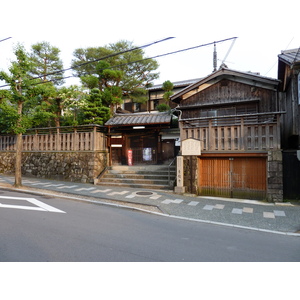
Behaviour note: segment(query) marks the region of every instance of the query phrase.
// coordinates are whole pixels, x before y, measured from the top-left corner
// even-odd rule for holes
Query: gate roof
[[[166,124],[170,124],[172,118],[171,114],[167,113],[135,113],[133,114],[116,114],[110,119],[105,123],[105,126],[126,126],[145,125],[151,125]]]

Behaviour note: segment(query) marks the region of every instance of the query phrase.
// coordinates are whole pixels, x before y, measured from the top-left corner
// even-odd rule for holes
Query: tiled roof
[[[300,61],[300,50],[298,47],[297,49],[293,49],[284,51],[279,55],[278,56],[280,60],[290,65],[294,64],[295,63],[299,63]]]
[[[180,87],[184,87],[194,83],[200,80],[202,78],[197,78],[197,79],[181,80],[183,81],[172,82],[172,83],[174,87],[175,88]],[[155,85],[149,88],[146,89],[150,91],[153,90],[162,89],[163,85],[164,84],[159,84]]]
[[[165,124],[169,124],[171,121],[171,115],[167,113],[137,113],[133,114],[116,114],[110,119],[105,123],[105,126],[129,126],[144,125]]]

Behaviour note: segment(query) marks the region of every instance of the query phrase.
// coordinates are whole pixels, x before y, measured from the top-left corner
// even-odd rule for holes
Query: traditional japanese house
[[[282,157],[280,141],[280,120],[281,114],[278,97],[278,80],[261,76],[255,73],[236,71],[223,67],[172,96],[171,100],[178,104],[177,109],[180,113],[179,121],[181,144],[181,159],[178,167],[177,180],[177,191],[195,193],[202,195],[208,195],[254,199],[268,199],[268,201],[282,201]]]
[[[160,113],[117,113],[104,125],[108,127],[108,143],[110,154],[110,165],[130,165],[153,164],[161,164],[172,159],[176,156],[175,149],[175,139],[179,137],[176,121],[176,119],[174,126],[172,122],[175,116],[168,112],[164,112]],[[172,126],[175,131],[172,131]]]
[[[163,103],[163,84],[157,84],[147,89],[148,91],[148,101],[143,104],[132,103],[131,100],[125,100],[123,107],[118,109],[112,118],[104,125],[108,127],[108,141],[110,156],[110,165],[138,165],[161,164],[169,162],[174,159],[179,151],[179,139],[178,118],[171,112],[158,112],[156,109],[157,105]],[[199,79],[192,79],[190,80],[179,81],[173,83],[174,87],[173,92],[178,92],[195,82],[199,81]],[[172,109],[178,104],[171,102],[170,105]]]
[[[286,114],[282,118],[282,137],[283,159],[283,174],[284,182],[283,180],[284,199],[300,199],[300,129],[300,48],[297,49],[287,50],[278,55],[278,78],[280,82],[279,88],[282,93],[282,100],[280,101],[281,109],[286,111]]]
[[[151,87],[147,88],[148,94],[148,99],[149,100],[144,103],[134,103],[129,99],[125,99],[122,108],[127,111],[132,113],[139,112],[151,112],[156,111],[156,107],[164,102],[163,95],[165,91],[163,89],[163,84],[156,84]],[[193,79],[173,82],[173,93],[176,93],[180,91],[190,85],[200,80],[199,78],[197,79]],[[176,104],[172,102],[170,102],[170,107],[173,108],[177,105]]]

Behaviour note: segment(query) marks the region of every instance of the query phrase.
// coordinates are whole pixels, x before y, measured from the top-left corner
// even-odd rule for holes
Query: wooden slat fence
[[[229,119],[224,121],[224,120],[211,119],[199,120],[193,122],[184,120],[181,132],[181,140],[189,138],[197,139],[201,141],[201,151],[225,151],[242,150],[246,151],[265,150],[275,150],[280,149],[280,138],[279,115],[277,117],[268,120],[268,122],[264,122],[260,120],[260,122],[254,121],[254,117],[250,119],[240,118],[234,122],[230,124]]]
[[[106,137],[105,133],[97,131],[95,127],[94,130],[87,132],[79,132],[75,130],[72,132],[54,133],[50,133],[23,134],[23,151],[87,151],[106,150]],[[16,136],[0,136],[0,151],[16,151]]]

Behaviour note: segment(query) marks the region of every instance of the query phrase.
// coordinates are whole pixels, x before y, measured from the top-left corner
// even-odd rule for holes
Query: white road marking
[[[17,197],[1,196],[0,195],[0,199],[6,199],[15,200],[26,201],[31,203],[36,206],[22,206],[18,205],[2,204],[0,202],[0,207],[5,208],[11,208],[29,210],[33,210],[44,211],[61,213],[65,213],[65,212],[49,205],[38,200],[34,198]]]

